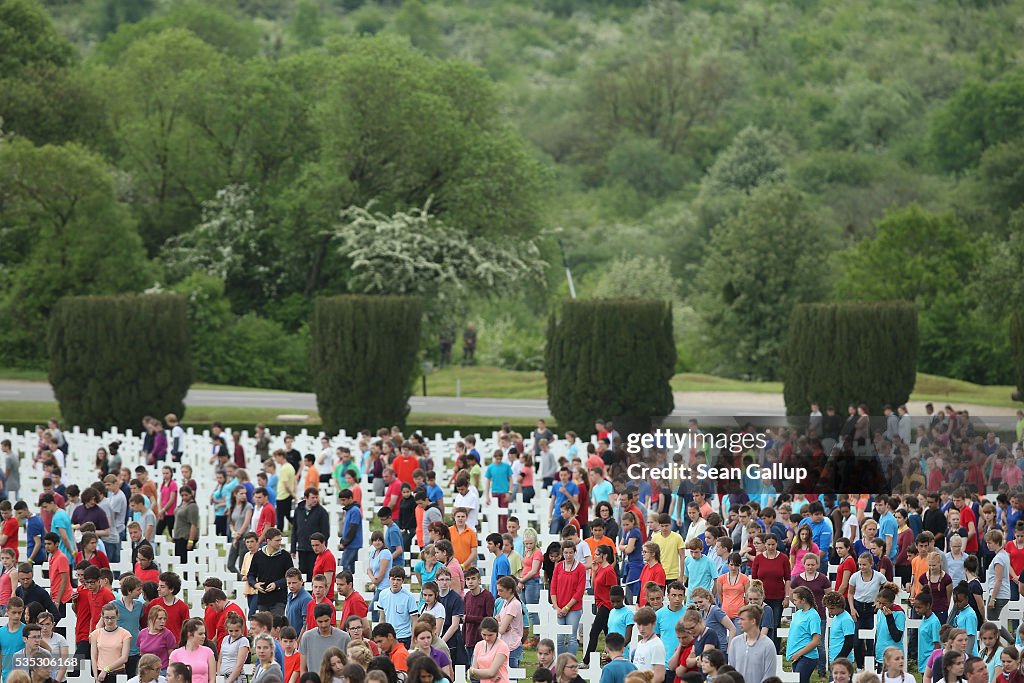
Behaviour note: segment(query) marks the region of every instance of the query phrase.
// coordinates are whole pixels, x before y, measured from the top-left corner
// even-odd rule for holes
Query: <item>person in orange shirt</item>
[[[319,472],[315,465],[315,456],[312,454],[307,454],[304,456],[305,468],[305,473],[303,490],[310,488],[319,488]]]
[[[468,512],[465,508],[459,507],[454,510],[455,525],[449,528],[455,557],[464,570],[475,565],[477,557],[478,541],[475,531],[467,526]]]
[[[378,646],[382,654],[387,655],[395,667],[396,671],[406,672],[408,668],[407,664],[408,650],[404,644],[397,640],[395,629],[390,623],[380,623],[375,626],[372,631],[372,636],[373,640]]]
[[[597,558],[597,548],[602,545],[611,546],[613,555],[612,560],[609,564],[615,565],[615,542],[614,540],[604,536],[605,522],[599,518],[594,520],[589,524],[589,528],[592,535],[585,540],[590,549],[591,558]],[[595,562],[591,569],[591,584],[599,568]]]
[[[923,589],[920,581],[920,577],[928,573],[928,564],[927,559],[930,553],[935,550],[934,535],[928,531],[923,531],[915,538],[915,543],[917,551],[917,555],[912,558],[911,563],[912,577],[910,595],[912,599]]]

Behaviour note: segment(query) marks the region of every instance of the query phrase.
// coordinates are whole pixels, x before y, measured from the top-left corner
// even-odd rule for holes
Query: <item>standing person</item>
[[[406,576],[403,567],[394,567],[389,573],[389,589],[381,591],[377,601],[376,607],[380,614],[379,622],[390,624],[394,629],[396,637],[401,643],[407,647],[411,646],[413,616],[419,612],[419,608],[416,598],[403,587]]]
[[[855,642],[858,637],[856,626],[850,614],[845,610],[846,601],[842,595],[835,591],[828,591],[823,598],[823,602],[828,614],[832,619],[829,631],[827,654],[827,660],[832,664],[838,659],[849,659],[854,651]]]
[[[571,626],[571,634],[558,634],[558,655],[567,652],[575,654],[578,647],[577,634],[582,614],[582,600],[586,582],[586,567],[576,559],[576,544],[565,539],[562,543],[563,562],[556,564],[551,584],[550,600],[557,613],[558,624]]]
[[[121,543],[127,538],[126,531],[126,526],[128,519],[128,501],[121,489],[121,482],[115,474],[109,474],[103,478],[103,484],[107,495],[105,501],[101,505],[109,512],[111,519],[111,527],[106,546],[106,553],[111,563],[118,564],[121,559]]]
[[[627,674],[637,670],[636,666],[624,657],[626,646],[626,640],[620,633],[611,632],[606,636],[605,645],[605,653],[607,657],[607,662],[602,668],[600,683],[625,683]]]
[[[635,648],[631,648],[630,655],[630,660],[640,672],[649,671],[654,675],[652,681],[656,682],[665,680],[666,649],[661,639],[655,634],[656,614],[654,610],[649,607],[642,607],[635,612],[634,619],[640,638]]]
[[[341,623],[345,623],[350,616],[358,616],[364,618],[368,617],[368,606],[360,592],[355,590],[353,582],[354,578],[350,572],[346,571],[342,571],[338,576],[337,582],[338,592],[343,599],[343,607]],[[316,589],[317,578],[314,577],[314,592]],[[324,583],[327,583],[325,576]],[[333,606],[333,600],[331,602]]]
[[[161,605],[155,605],[150,608],[147,614],[148,627],[140,632],[138,642],[140,652],[143,656],[150,655],[158,657],[160,661],[160,668],[166,671],[169,661],[170,652],[177,646],[178,640],[170,629],[166,628],[167,618],[167,612]]]
[[[874,570],[871,553],[863,553],[858,559],[859,571],[850,578],[848,601],[851,617],[856,621],[858,632],[862,629],[870,630],[874,628],[873,617],[875,609],[875,604],[880,588],[885,581],[884,575]],[[858,637],[855,641],[855,661],[860,662],[865,655],[871,656],[874,652],[873,642],[869,641],[866,649],[863,641]]]
[[[163,466],[162,471],[162,480],[159,490],[159,500],[156,505],[156,514],[158,521],[156,532],[159,536],[174,529],[174,515],[178,500],[178,486],[173,477],[173,472],[169,466]]]
[[[243,668],[249,657],[250,647],[248,638],[244,634],[244,625],[243,616],[230,612],[224,622],[226,633],[217,644],[219,656],[217,672],[225,678],[225,683],[237,683],[245,680],[243,676]]]
[[[326,585],[326,597],[333,601],[335,596],[335,584],[338,571],[338,562],[332,551],[328,548],[327,536],[319,532],[315,532],[310,535],[309,544],[314,556],[310,574],[309,580],[318,575],[324,576]]]
[[[307,607],[312,601],[312,597],[305,588],[301,572],[297,569],[291,567],[286,573],[287,599],[285,613],[289,625],[295,629],[297,636],[303,632],[306,622]]]
[[[20,458],[19,454],[15,453],[12,448],[12,443],[9,439],[0,440],[0,452],[3,456],[4,488],[8,500],[13,504],[19,502],[20,482]]]
[[[631,597],[635,598],[642,594],[641,574],[645,565],[645,561],[642,550],[644,543],[639,531],[636,527],[636,521],[634,515],[629,512],[623,512],[621,520],[621,528],[618,543],[618,549],[624,560],[622,582],[625,589],[629,591]]]
[[[543,553],[537,545],[537,532],[531,527],[527,527],[523,535],[523,552],[522,557],[523,565],[519,575],[518,589],[523,596],[526,604],[530,605],[539,603],[541,584],[540,576],[543,565]]]
[[[497,501],[499,508],[507,508],[509,493],[511,489],[512,477],[512,468],[504,459],[504,453],[499,449],[494,451],[492,463],[487,468],[485,474],[486,481],[485,492],[485,504],[490,505],[492,492]],[[499,533],[505,533],[507,529],[507,515],[499,515],[498,521]]]
[[[814,596],[807,587],[797,587],[792,590],[792,599],[795,608],[787,641],[786,656],[792,663],[794,672],[799,675],[800,683],[809,683],[817,666],[818,646],[821,639],[821,620],[815,607]]]
[[[185,622],[182,629],[179,647],[171,652],[169,659],[170,663],[178,662],[188,666],[192,676],[192,683],[212,683],[216,676],[216,660],[213,650],[205,645],[206,639],[205,626],[202,619],[192,618]]]
[[[92,632],[89,637],[94,678],[102,683],[108,679],[113,680],[114,675],[124,674],[130,651],[132,636],[127,630],[118,626],[118,610],[114,604],[107,604],[101,608],[102,614],[101,625]]]
[[[1000,624],[1000,634],[1008,643],[1014,639],[999,619],[1003,609],[1009,602],[1011,598],[1010,586],[1011,582],[1010,577],[1012,570],[1009,553],[1003,548],[1003,533],[997,529],[992,529],[985,535],[985,541],[989,550],[993,555],[987,571],[987,593],[989,597],[986,612],[988,620]]]
[[[329,648],[339,648],[344,653],[351,639],[348,633],[334,626],[334,610],[333,605],[321,604],[315,607],[313,613],[316,628],[304,630],[299,640],[300,666],[300,671],[319,671],[324,655]]]
[[[251,561],[247,578],[248,584],[257,590],[257,610],[270,612],[275,616],[283,616],[286,602],[286,572],[294,566],[290,554],[282,549],[282,533],[276,528],[272,527],[265,532],[266,546],[258,551]]]
[[[714,596],[728,617],[732,620],[738,619],[739,610],[745,603],[746,590],[751,578],[740,572],[742,565],[742,558],[740,554],[734,552],[729,554],[728,563],[728,571],[717,578],[715,582]]]
[[[808,554],[803,557],[804,571],[791,579],[791,584],[793,588],[800,586],[806,587],[813,595],[816,610],[819,616],[822,627],[821,638],[818,645],[817,656],[818,669],[819,675],[823,677],[827,676],[826,659],[824,636],[824,628],[826,621],[823,600],[824,595],[831,587],[831,583],[826,575],[818,571],[819,565],[818,555]]]
[[[495,601],[493,594],[486,590],[482,586],[479,570],[474,567],[465,572],[467,590],[464,596],[465,618],[465,625],[464,635],[466,648],[472,651],[480,639],[480,626],[486,618],[493,615]]]
[[[120,579],[120,597],[112,603],[117,611],[118,617],[117,624],[131,635],[128,659],[125,665],[125,671],[128,678],[136,675],[139,661],[141,654],[138,643],[144,604],[139,597],[142,592],[142,581],[135,576],[127,575]]]
[[[189,552],[193,549],[199,535],[199,508],[194,498],[194,490],[187,486],[182,486],[179,492],[181,499],[181,503],[175,507],[172,535],[176,554],[182,565],[187,564]]]
[[[148,619],[148,611],[156,606],[162,607],[167,617],[166,625],[176,640],[181,632],[181,628],[190,615],[189,606],[178,595],[181,590],[181,579],[175,572],[165,571],[160,574],[157,586],[158,597],[147,604],[144,618]]]
[[[230,535],[229,533],[230,544],[228,556],[228,570],[234,573],[238,573],[238,559],[244,547],[242,538],[250,530],[254,507],[248,502],[245,488],[237,485],[232,491],[231,497],[232,501],[229,513]]]
[[[480,632],[481,640],[475,644],[472,660],[472,665],[467,671],[467,675],[484,683],[509,683],[508,662],[509,654],[507,645],[498,637],[498,623],[492,616],[484,619],[480,625]]]
[[[173,413],[168,413],[164,419],[170,431],[169,433],[168,448],[173,462],[180,462],[184,453],[185,437],[185,431],[179,423],[178,417]]]
[[[728,651],[728,662],[743,676],[745,681],[764,681],[776,675],[777,669],[776,649],[771,639],[761,633],[760,624],[763,613],[758,606],[745,606],[739,609],[737,617],[740,633],[731,640]]]
[[[250,683],[259,683],[263,681],[283,681],[283,668],[275,659],[275,641],[269,633],[261,633],[254,638],[253,649],[256,656],[256,662]]]
[[[15,515],[19,520],[25,520],[26,542],[27,561],[36,565],[40,565],[47,558],[43,545],[44,529],[42,519],[39,514],[32,514],[25,501],[19,501],[14,505]]]
[[[342,569],[351,573],[355,571],[355,564],[359,551],[363,547],[362,514],[360,507],[354,500],[351,489],[343,489],[339,494],[339,499],[344,511],[339,549],[342,551],[341,564]]]
[[[874,607],[876,610],[874,619],[876,672],[883,673],[885,669],[887,650],[896,649],[904,658],[903,640],[906,627],[906,615],[902,608],[895,603],[897,587],[895,584],[885,584],[879,591]]]
[[[274,459],[277,464],[276,502],[277,528],[283,530],[285,520],[292,524],[292,516],[293,493],[296,481],[296,473],[294,465],[289,460],[285,450],[280,449],[274,452]]]
[[[467,322],[466,327],[463,333],[463,351],[462,366],[471,365],[475,365],[475,351],[477,343],[477,332],[473,322]]]
[[[215,474],[216,486],[211,493],[210,500],[210,505],[214,512],[215,532],[218,536],[229,537],[228,530],[228,506],[231,501],[227,500],[231,490],[227,490],[226,472],[218,470]]]
[[[319,489],[315,487],[305,488],[303,503],[298,506],[295,512],[293,536],[298,554],[299,569],[307,580],[311,580],[314,573],[314,566],[317,556],[311,544],[313,534],[319,534],[325,539],[330,536],[330,520],[326,509],[320,505],[319,494]]]
[[[505,576],[500,579],[497,584],[498,595],[504,603],[497,616],[499,624],[499,637],[506,645],[509,650],[509,668],[518,668],[523,652],[524,621],[523,617],[525,613],[523,604],[516,590],[516,580],[509,576]]]
[[[451,588],[452,579],[450,570],[443,567],[437,571],[436,579],[438,586],[438,600],[445,609],[445,618],[441,630],[441,639],[448,646],[453,664],[468,664],[468,654],[465,649],[462,627],[465,616],[465,608],[464,601],[461,595]]]

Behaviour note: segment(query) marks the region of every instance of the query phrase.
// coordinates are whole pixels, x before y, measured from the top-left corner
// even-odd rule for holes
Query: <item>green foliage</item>
[[[321,162],[328,177],[339,179],[335,191],[345,206],[365,206],[375,199],[383,212],[420,207],[432,198],[431,213],[472,236],[534,235],[539,227],[539,201],[544,172],[498,115],[494,90],[478,70],[466,64],[440,62],[391,39],[366,38],[344,44],[318,104],[315,121],[323,140]]]
[[[235,315],[225,294],[225,285],[222,279],[199,273],[195,273],[174,286],[173,291],[181,295],[187,303],[188,322],[191,330],[191,350],[197,381],[219,384],[308,391],[311,381],[308,328],[300,329],[298,334],[288,333],[279,322],[262,318],[252,313],[241,316]]]
[[[980,330],[971,331],[970,315],[973,307],[968,284],[985,258],[985,247],[971,235],[971,231],[952,213],[932,213],[914,204],[905,208],[890,210],[878,224],[873,238],[861,240],[839,259],[841,274],[836,286],[837,299],[847,301],[883,301],[902,299],[916,303],[919,311],[921,335],[920,371],[939,375],[958,362],[960,375],[975,382],[988,363],[967,361],[979,358],[978,341],[985,338]]]
[[[0,195],[4,204],[0,216],[0,293],[0,308],[7,323],[0,341],[0,358],[5,365],[41,365],[45,352],[38,341],[43,338],[51,309],[62,296],[139,291],[146,283],[148,267],[142,246],[127,208],[116,198],[115,183],[102,158],[77,145],[35,147],[23,140],[9,142],[0,142]]]
[[[0,75],[9,76],[19,73],[25,67],[36,64],[48,64],[60,67],[68,66],[73,62],[74,50],[70,43],[56,31],[45,10],[37,0],[5,0],[0,5]]]
[[[170,29],[185,29],[207,44],[224,53],[242,59],[247,59],[255,56],[259,53],[262,39],[260,31],[255,24],[240,19],[210,4],[186,1],[173,4],[167,12],[133,23],[123,23],[96,48],[96,58],[101,62],[112,66],[118,63],[133,44],[147,42],[159,34]]]
[[[44,62],[27,65],[16,75],[0,78],[0,114],[4,132],[24,137],[36,144],[61,144],[73,141],[99,148],[107,147],[109,135],[102,99],[81,72]]]
[[[1019,311],[1015,311],[1011,316],[1010,321],[1010,343],[1013,361],[1014,380],[1019,394],[1024,398],[1024,316]]]
[[[788,322],[789,311],[796,305],[824,299],[828,292],[827,257],[831,252],[835,237],[808,212],[803,195],[784,184],[770,184],[754,189],[735,215],[718,227],[713,235],[698,277],[698,294],[695,298],[695,307],[703,322],[703,350],[706,365],[713,373],[738,378],[771,380],[779,377],[779,354]]]
[[[1024,135],[1024,70],[1019,69],[992,83],[972,81],[965,84],[934,117],[930,129],[930,143],[935,160],[944,171],[963,172],[977,165],[984,151],[992,145],[1014,141]]]
[[[325,431],[331,433],[343,428],[353,430],[385,424],[404,425],[409,409],[410,386],[416,364],[423,305],[418,298],[411,297],[369,296],[344,296],[317,299],[312,322],[312,349],[313,385]]]
[[[783,166],[783,156],[777,134],[749,127],[741,131],[732,142],[718,157],[702,183],[701,193],[718,194],[733,191],[749,194],[758,186],[786,181],[786,172]]]
[[[320,9],[316,3],[307,1],[299,1],[295,7],[295,14],[292,20],[291,31],[294,38],[300,47],[307,48],[322,45],[324,34]]]
[[[674,406],[670,382],[675,369],[676,353],[672,338],[672,312],[669,303],[648,299],[597,299],[564,301],[559,316],[551,315],[548,326],[545,365],[550,410],[562,429],[585,433],[596,419],[623,416],[662,416],[670,414]]]
[[[137,425],[145,415],[185,414],[184,398],[192,382],[192,373],[185,302],[182,297],[171,295],[146,295],[142,296],[72,297],[61,299],[54,308],[46,339],[50,361],[49,377],[64,420],[77,426],[104,429],[114,425],[125,428]]]
[[[801,304],[792,309],[784,351],[784,397],[788,415],[806,415],[811,402],[827,405],[843,406],[849,403],[867,403],[872,414],[879,414],[884,404],[900,405],[908,400],[915,384],[918,348],[918,331],[916,309],[913,303],[901,301],[871,303]]]

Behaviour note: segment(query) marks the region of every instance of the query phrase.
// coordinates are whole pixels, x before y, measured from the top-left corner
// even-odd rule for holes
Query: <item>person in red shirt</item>
[[[401,454],[392,462],[391,466],[396,476],[401,483],[407,483],[412,487],[414,484],[413,473],[419,466],[419,462],[413,451],[413,444],[408,442],[402,445]]]
[[[284,651],[284,681],[287,683],[293,680],[297,681],[301,671],[301,661],[302,657],[297,648],[298,640],[298,635],[295,629],[290,626],[281,627],[280,634],[280,641]]]
[[[167,620],[166,627],[173,634],[180,636],[182,626],[190,617],[189,606],[177,596],[181,588],[181,578],[173,572],[164,572],[159,575],[158,588],[158,597],[145,606],[143,616],[143,626],[147,625],[146,621],[149,609],[154,605],[159,605],[167,611]]]
[[[843,537],[835,540],[835,548],[840,561],[836,574],[834,586],[834,590],[842,595],[846,599],[848,592],[848,588],[850,577],[857,571],[857,565],[852,553],[852,547],[849,539]]]
[[[325,536],[319,532],[315,532],[310,537],[310,545],[316,556],[312,571],[313,580],[318,575],[324,576],[327,583],[327,590],[326,597],[333,601],[335,597],[335,582],[337,571],[337,559],[327,545]]]
[[[624,511],[632,513],[636,522],[636,527],[640,532],[642,541],[648,541],[646,522],[646,518],[640,507],[636,505],[637,495],[637,490],[632,487],[627,487],[622,495],[624,499],[622,503]]]
[[[1013,532],[1014,539],[1007,544],[1005,548],[1010,557],[1010,571],[1011,589],[1013,595],[1019,595],[1019,582],[1024,572],[1024,525],[1019,520]]]
[[[576,652],[578,646],[577,631],[582,612],[582,602],[586,581],[586,567],[576,559],[576,545],[571,541],[565,540],[561,541],[563,561],[556,564],[552,577],[549,597],[552,605],[556,610],[559,625],[572,625],[571,633],[559,637],[559,641],[566,640],[563,646],[566,652]]]
[[[150,581],[155,582],[159,581],[160,572],[158,567],[154,562],[154,552],[152,546],[146,545],[138,547],[137,557],[137,561],[134,566],[134,573],[144,583]]]
[[[228,601],[227,597],[223,590],[215,587],[208,587],[204,593],[201,602],[205,608],[204,619],[208,638],[219,646],[223,638],[228,635],[226,621],[229,614],[235,613],[241,618],[243,633],[245,633],[245,614],[237,604]]]
[[[322,574],[318,574],[313,577],[312,584],[312,598],[308,603],[306,609],[306,629],[311,630],[317,627],[314,612],[317,605],[324,604],[331,606],[331,624],[335,623],[336,617],[336,609],[333,600],[327,597],[326,579]]]
[[[756,555],[751,565],[751,578],[761,580],[764,588],[765,602],[772,608],[775,621],[775,628],[780,627],[782,614],[782,605],[788,595],[792,569],[788,557],[778,550],[778,539],[772,534],[768,534],[764,540],[765,549],[763,553]]]
[[[603,544],[597,547],[594,557],[597,568],[592,581],[594,595],[597,608],[597,614],[590,632],[590,639],[585,652],[585,665],[589,666],[590,654],[597,649],[598,640],[602,632],[607,636],[609,615],[612,607],[611,602],[610,590],[613,585],[618,585],[618,578],[614,564],[614,552],[610,546]]]
[[[977,521],[973,511],[967,500],[967,491],[963,488],[959,488],[952,496],[953,505],[960,513],[960,526],[967,530],[968,534],[964,548],[964,551],[970,554],[976,554],[979,549],[979,545],[977,527]]]
[[[275,527],[277,520],[276,508],[268,502],[269,498],[267,489],[261,486],[255,489],[253,495],[253,500],[255,508],[253,514],[253,520],[255,520],[255,526],[251,528],[259,537],[262,543],[263,538],[263,534],[268,528]]]
[[[100,583],[100,568],[90,564],[82,570],[82,583],[73,597],[76,616],[76,656],[84,657],[86,652],[91,655],[91,649],[89,641],[89,634],[96,629],[101,619],[103,606],[115,600],[115,596],[111,590]]]
[[[0,516],[3,520],[2,527],[0,527],[0,548],[6,548],[13,549],[17,557],[18,547],[18,541],[19,519],[14,515],[12,503],[8,500],[0,502]]]
[[[349,616],[357,616],[365,618],[368,616],[368,606],[361,593],[355,590],[353,583],[354,579],[350,572],[345,571],[340,574],[338,580],[338,591],[344,599],[341,619],[341,623],[347,623]]]
[[[106,554],[98,550],[98,536],[92,532],[86,532],[82,534],[80,549],[74,557],[76,565],[83,561],[87,562],[101,569],[109,569],[110,564]]]
[[[638,600],[638,607],[644,607],[647,603],[647,594],[646,587],[651,581],[664,589],[667,582],[665,571],[660,562],[660,546],[652,541],[643,544],[641,552],[645,563],[641,572],[639,582],[636,589],[639,593]]]
[[[60,610],[62,605],[72,600],[73,593],[70,564],[66,555],[59,550],[60,537],[51,531],[44,538],[44,548],[48,557],[48,566],[50,582],[50,592],[51,598]]]

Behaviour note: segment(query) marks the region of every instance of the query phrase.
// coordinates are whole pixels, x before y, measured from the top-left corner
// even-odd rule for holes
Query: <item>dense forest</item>
[[[906,299],[919,305],[920,371],[987,383],[1012,382],[1008,329],[1012,304],[1024,299],[1024,0],[675,1],[577,0],[390,1],[2,0],[0,12],[0,366],[45,367],[45,322],[60,295],[170,290],[188,295],[195,373],[206,381],[283,388],[309,388],[309,325],[315,296],[352,292],[420,294],[429,302],[422,349],[433,354],[439,334],[473,321],[479,333],[478,361],[520,370],[542,367],[545,319],[567,292],[563,253],[581,296],[654,296],[673,301],[679,368],[752,379],[778,379],[780,350],[793,306],[805,302]]]

